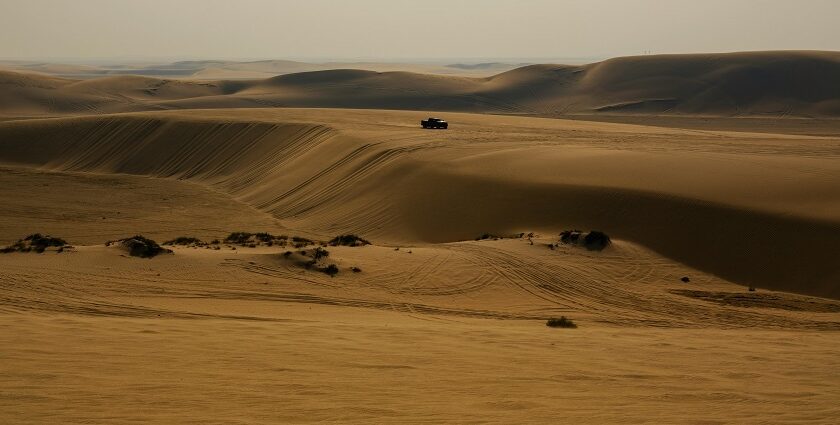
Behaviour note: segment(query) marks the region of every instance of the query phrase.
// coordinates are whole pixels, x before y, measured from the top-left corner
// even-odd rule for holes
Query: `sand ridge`
[[[0,95],[17,100],[15,104],[0,103],[0,114],[50,115],[71,113],[116,112],[168,109],[282,107],[312,107],[431,110],[517,114],[685,114],[718,116],[833,117],[840,115],[840,86],[833,77],[840,69],[840,56],[835,52],[799,51],[721,53],[718,54],[666,55],[623,57],[586,65],[529,65],[486,77],[427,74],[420,72],[330,68],[250,80],[180,80],[133,76],[112,76],[79,82],[40,75],[0,71]]]
[[[556,233],[565,228],[603,229],[617,237],[643,244],[666,256],[741,283],[836,298],[837,259],[838,227],[838,144],[834,138],[694,131],[561,120],[457,114],[458,128],[431,134],[416,127],[412,112],[265,109],[261,110],[181,111],[0,122],[4,162],[60,171],[119,173],[187,180],[214,188],[281,220],[285,226],[326,235],[353,232],[390,242],[433,243],[471,239],[485,232],[510,233],[534,230]]]

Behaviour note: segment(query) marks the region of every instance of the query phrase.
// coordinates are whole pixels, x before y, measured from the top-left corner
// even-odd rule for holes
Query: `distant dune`
[[[427,110],[546,115],[569,114],[670,114],[723,116],[840,117],[840,52],[791,52],[672,55],[627,57],[581,66],[551,65],[531,65],[483,78],[355,69],[333,69],[287,74],[264,79],[196,82],[125,76],[89,80],[83,83],[43,76],[4,72],[0,73],[0,114],[10,115],[16,112],[44,115],[73,112],[115,112],[169,109],[246,107],[316,107]],[[173,69],[195,67],[203,72],[233,72],[223,63],[173,63]],[[252,63],[255,70],[305,69],[304,65],[282,61]]]

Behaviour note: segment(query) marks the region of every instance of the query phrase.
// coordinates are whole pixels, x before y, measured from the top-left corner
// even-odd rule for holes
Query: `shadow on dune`
[[[401,222],[416,237],[433,243],[467,239],[483,231],[510,232],[528,228],[554,229],[558,226],[603,229],[615,238],[633,241],[693,267],[711,272],[734,282],[765,288],[836,298],[840,298],[840,289],[837,285],[840,274],[840,223],[774,215],[707,202],[633,190],[552,184],[523,184],[462,175],[426,174],[419,177],[425,184],[408,183],[414,203],[400,212]]]

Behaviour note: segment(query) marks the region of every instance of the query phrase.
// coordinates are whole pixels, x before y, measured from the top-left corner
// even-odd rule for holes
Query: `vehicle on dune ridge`
[[[425,120],[421,120],[421,124],[422,128],[427,129],[447,129],[448,125],[447,121],[443,120],[443,119],[431,117]]]

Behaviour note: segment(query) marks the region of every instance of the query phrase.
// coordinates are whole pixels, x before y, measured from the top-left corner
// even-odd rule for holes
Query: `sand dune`
[[[584,423],[831,423],[838,416],[837,333],[840,328],[840,136],[838,128],[837,54],[820,51],[627,57],[584,66],[536,65],[484,77],[352,69],[334,69],[240,80],[236,76],[299,66],[294,63],[175,63],[159,72],[223,74],[233,79],[200,80],[120,75],[81,80],[31,73],[0,71],[0,248],[36,232],[63,238],[71,245],[39,253],[15,248],[0,253],[0,423],[324,423],[550,423],[562,420]],[[148,259],[106,242],[135,235],[162,241],[183,237],[217,242],[166,246],[173,251]],[[601,251],[559,243],[560,230],[606,231],[613,243]],[[374,243],[361,246],[331,246],[326,240],[354,232]],[[231,232],[269,232],[268,244],[225,240]],[[447,131],[420,129],[419,119],[441,115],[451,123]],[[578,329],[548,328],[546,318],[572,318]]]
[[[618,58],[584,66],[532,65],[484,78],[424,74],[409,72],[382,72],[353,69],[336,69],[297,73],[257,80],[189,82],[123,76],[72,84],[47,77],[4,72],[0,92],[9,103],[0,106],[0,113],[21,112],[47,114],[75,112],[120,112],[140,110],[280,106],[428,110],[547,115],[591,113],[614,114],[681,114],[725,116],[836,117],[840,114],[840,85],[834,77],[840,70],[840,55],[832,52],[760,52],[724,54],[645,56]],[[29,106],[23,109],[15,108],[17,102]]]
[[[203,60],[181,61],[163,64],[136,63],[104,65],[90,65],[0,60],[0,67],[12,71],[35,73],[57,77],[80,79],[93,79],[111,76],[132,75],[161,78],[208,80],[234,79],[236,80],[270,78],[278,75],[336,69],[354,69],[387,72],[401,71],[448,75],[483,77],[510,70],[523,64],[493,62],[474,64],[450,64],[383,62],[335,62],[315,63],[285,60],[235,61],[219,60]]]
[[[8,122],[0,124],[2,161],[53,170],[130,174],[183,179],[213,187],[282,220],[287,226],[327,234],[354,231],[394,243],[443,242],[471,239],[484,232],[507,233],[535,230],[555,233],[565,228],[600,228],[619,238],[645,245],[666,256],[744,284],[837,298],[837,251],[831,248],[840,243],[837,151],[835,139],[668,130],[647,127],[526,118],[452,115],[459,128],[434,134],[418,129],[414,121],[420,114],[407,112],[268,109],[153,113]],[[506,128],[501,135],[490,128]]]

